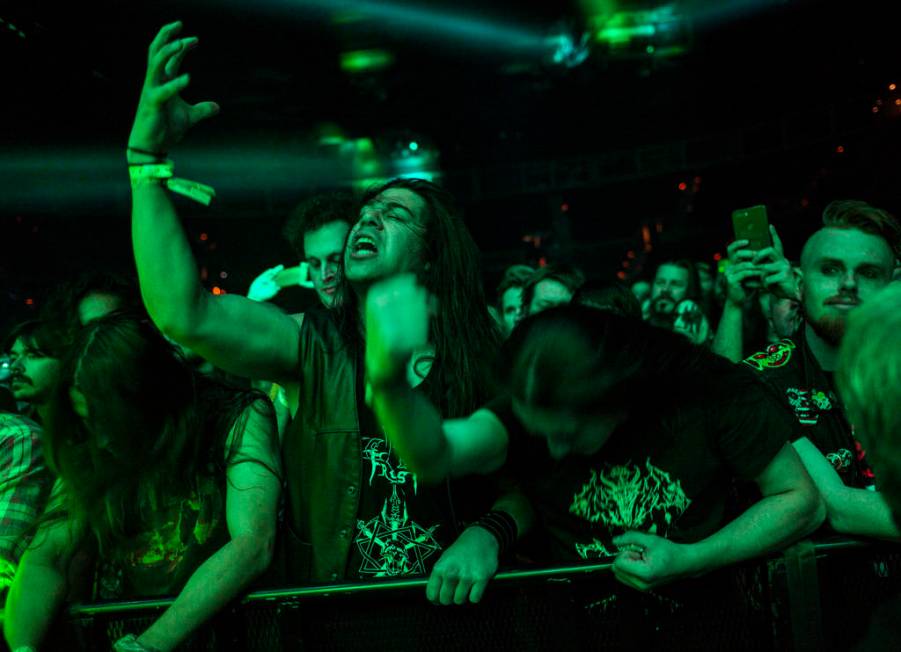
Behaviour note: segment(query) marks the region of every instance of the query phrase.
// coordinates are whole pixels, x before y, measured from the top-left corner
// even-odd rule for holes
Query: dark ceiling
[[[217,99],[224,111],[199,137],[222,142],[274,133],[279,142],[302,141],[319,122],[337,123],[349,136],[373,136],[392,131],[417,133],[437,144],[447,167],[476,165],[519,157],[556,156],[651,143],[760,121],[805,107],[873,93],[897,67],[898,41],[888,3],[748,2],[672,2],[693,29],[688,53],[674,58],[621,58],[596,51],[583,65],[570,69],[548,65],[538,51],[513,43],[506,33],[545,35],[565,21],[576,31],[585,25],[587,1],[460,0],[438,3],[259,0],[244,2],[30,2],[0,11],[0,17],[20,28],[26,39],[0,30],[0,67],[7,100],[0,109],[5,145],[121,144],[125,138],[141,80],[146,45],[159,25],[177,17],[186,22],[186,33],[199,34],[202,44],[186,65],[194,80],[187,97]],[[338,67],[342,50],[384,48],[394,56],[394,65],[374,74],[347,74]],[[653,3],[620,1],[593,3],[635,10]],[[496,39],[477,31],[486,25],[499,30]],[[384,7],[407,8],[390,13]],[[450,21],[471,21],[460,27]]]
[[[661,236],[697,237],[696,250],[709,256],[728,238],[728,209],[765,202],[791,237],[808,231],[824,201],[842,195],[865,197],[897,211],[901,198],[897,93],[887,87],[901,78],[897,28],[890,3],[751,0],[443,0],[252,0],[63,3],[33,0],[0,6],[0,71],[4,100],[0,105],[0,234],[10,256],[0,263],[0,278],[21,289],[8,293],[13,305],[59,276],[106,259],[110,267],[130,265],[127,230],[128,193],[121,158],[143,76],[146,46],[160,25],[179,18],[202,42],[184,65],[193,77],[187,100],[215,99],[222,107],[221,115],[196,129],[173,155],[185,176],[213,184],[221,195],[210,209],[184,206],[191,232],[218,228],[218,250],[198,252],[202,264],[231,270],[229,291],[241,291],[259,270],[291,255],[278,241],[279,222],[302,193],[336,184],[322,137],[327,123],[349,139],[372,138],[380,156],[390,156],[393,143],[415,140],[439,154],[444,177],[465,206],[470,226],[496,272],[505,264],[545,254],[520,251],[524,234],[554,234],[553,211],[571,204],[568,238],[582,244],[586,257],[616,267],[625,250],[640,244],[641,223],[667,222]],[[588,29],[591,15],[659,9],[667,5],[684,26],[678,55],[648,54],[643,40],[619,50],[595,43],[586,61],[575,68],[552,64],[545,37],[565,31],[577,35]],[[377,72],[349,73],[340,66],[342,52],[381,49],[394,61]],[[287,155],[299,156],[307,165],[281,161]],[[226,216],[236,224],[214,226]],[[691,180],[704,179],[700,192]]]

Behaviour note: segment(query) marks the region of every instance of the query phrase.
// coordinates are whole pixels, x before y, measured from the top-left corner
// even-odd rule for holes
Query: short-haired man
[[[336,307],[346,238],[351,226],[356,219],[357,205],[353,196],[347,193],[336,192],[311,197],[294,208],[285,223],[283,234],[309,273],[309,283],[315,291],[320,302],[327,310]],[[254,279],[246,297],[256,301],[268,301],[277,296],[281,289],[276,277],[286,268],[282,264],[263,272]],[[255,386],[269,394],[276,411],[280,440],[291,420],[290,410],[284,388],[276,384],[264,381],[255,381]],[[301,315],[294,315],[295,319],[300,319]]]
[[[341,192],[312,196],[295,207],[289,215],[283,229],[283,235],[301,262],[301,270],[310,276],[299,281],[302,286],[314,289],[321,304],[326,308],[333,308],[337,302],[337,289],[340,279],[344,246],[350,228],[355,220],[358,207],[352,195]],[[253,280],[247,294],[250,299],[263,302],[273,299],[282,289],[277,277],[285,270],[285,265],[279,265],[263,271]]]
[[[500,321],[504,337],[508,336],[523,315],[522,297],[523,289],[528,282],[535,270],[527,265],[512,265],[506,269],[503,277],[496,290],[498,310],[500,311]]]
[[[569,303],[586,279],[581,271],[568,265],[556,264],[539,268],[533,274],[523,288],[522,297],[522,307],[523,317],[533,315],[551,307]]]
[[[874,476],[834,387],[833,374],[837,366],[839,350],[849,317],[859,306],[868,302],[890,282],[896,259],[901,228],[895,218],[883,210],[858,201],[836,201],[827,206],[823,218],[823,227],[809,238],[802,251],[800,287],[805,324],[796,338],[783,340],[745,359],[744,363],[758,371],[763,380],[773,386],[794,412],[801,426],[798,437],[793,443],[822,494],[827,508],[827,521],[834,530],[842,533],[896,539],[901,535],[882,494],[874,491]]]
[[[350,229],[357,217],[358,207],[353,197],[345,192],[314,196],[299,204],[291,213],[284,227],[284,236],[302,261],[307,263],[312,284],[321,303],[327,308],[333,308],[336,302],[343,261],[345,243]]]

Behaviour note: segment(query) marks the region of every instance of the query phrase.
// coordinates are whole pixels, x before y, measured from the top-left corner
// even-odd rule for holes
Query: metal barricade
[[[442,650],[631,650],[664,647],[669,650],[846,650],[863,637],[870,617],[878,605],[901,590],[901,546],[843,539],[803,541],[778,554],[645,594],[621,586],[610,573],[612,563],[505,572],[493,579],[481,604],[438,608],[425,600],[426,579],[414,579],[255,591],[224,609],[178,649],[187,651],[272,652],[283,650]],[[171,599],[73,605],[44,649],[107,650],[123,633],[143,631],[171,603]]]

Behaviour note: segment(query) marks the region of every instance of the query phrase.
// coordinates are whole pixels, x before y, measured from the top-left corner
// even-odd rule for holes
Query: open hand
[[[277,296],[281,288],[276,281],[276,277],[280,272],[284,270],[284,265],[278,265],[263,272],[254,279],[246,296],[254,301],[265,302]]]
[[[220,107],[214,102],[202,102],[192,105],[184,101],[179,94],[189,85],[190,78],[188,74],[178,74],[185,55],[199,43],[197,37],[176,38],[182,29],[182,23],[177,21],[163,27],[149,46],[147,71],[129,141],[130,147],[160,154],[166,154],[171,147],[180,141],[188,130],[199,122],[218,113]]]
[[[447,605],[454,604],[461,605],[467,602],[476,603],[480,601],[489,582],[497,571],[498,565],[499,545],[497,539],[484,528],[477,526],[466,528],[454,544],[446,549],[434,567],[427,585],[427,599],[436,604]]]

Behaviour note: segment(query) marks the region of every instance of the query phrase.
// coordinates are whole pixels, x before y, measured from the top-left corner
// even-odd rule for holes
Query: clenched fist
[[[373,387],[402,381],[405,377],[407,364],[414,352],[428,347],[429,321],[432,301],[427,290],[418,284],[413,274],[402,274],[377,283],[370,287],[366,297],[365,323],[366,333],[366,350],[365,361],[368,380]]]

